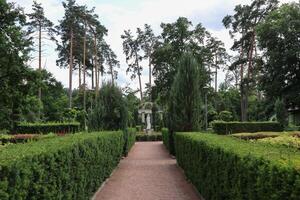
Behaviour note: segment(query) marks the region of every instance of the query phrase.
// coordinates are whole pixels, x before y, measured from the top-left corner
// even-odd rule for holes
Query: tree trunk
[[[113,67],[110,63],[110,67],[111,77],[112,85],[114,85],[114,76]]]
[[[95,50],[94,54],[95,53],[94,57],[95,61],[94,59],[95,69],[95,78],[96,80],[95,79],[96,83],[95,94],[95,98],[97,99],[99,91],[99,82],[98,77],[99,79],[98,75],[99,71],[98,70],[97,55],[97,42],[96,33],[94,36],[94,49],[95,47],[94,52]]]
[[[141,76],[139,64],[137,52],[135,51],[136,60],[136,64],[138,71],[139,84],[140,90],[140,92],[141,102],[143,99],[142,87],[141,80]]]
[[[243,79],[244,72],[244,68],[243,64],[241,64],[240,75],[240,86],[241,102],[241,120],[242,122],[245,121],[245,106],[244,101],[245,103],[244,94],[244,79],[243,81],[244,77]],[[241,53],[240,57],[242,60],[244,52],[243,51],[243,47],[241,47]]]
[[[79,90],[81,90],[82,81],[81,72],[81,66],[82,68],[81,63],[79,60],[79,69],[78,67],[79,75]]]
[[[83,108],[85,112],[86,110],[86,28],[87,30],[86,25],[86,20],[85,22],[85,28],[83,42],[84,43],[83,46]]]
[[[91,70],[92,86],[92,89],[96,88],[93,86],[95,86],[94,81],[94,67],[92,67]],[[94,59],[92,59],[92,66],[94,66]]]
[[[217,55],[215,55],[215,92],[217,92],[217,66],[218,68],[217,63]]]
[[[71,28],[70,35],[70,53],[69,57],[70,55],[69,62],[70,62],[69,65],[69,108],[72,108],[72,79],[73,63],[73,31]]]
[[[41,71],[42,70],[41,63],[41,35],[42,33],[41,28],[42,28],[40,23],[39,28],[39,45],[38,43],[39,49],[39,69],[40,81],[42,81],[42,77],[40,76],[42,76]],[[41,103],[42,103],[42,95],[41,86],[39,86],[38,91],[38,98]],[[41,111],[39,107],[38,116],[39,120],[41,116]]]

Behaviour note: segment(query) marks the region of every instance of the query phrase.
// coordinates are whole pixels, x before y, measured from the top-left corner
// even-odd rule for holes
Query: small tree
[[[287,114],[285,104],[283,100],[278,98],[275,103],[275,109],[277,121],[283,126],[286,127],[288,125]]]
[[[206,84],[207,80],[207,74],[203,66],[197,63],[193,55],[189,53],[185,53],[181,58],[178,63],[178,71],[175,77],[172,87],[171,92],[171,96],[169,104],[169,127],[171,131],[192,131],[200,129],[201,115],[201,88]]]
[[[233,119],[232,112],[228,111],[221,111],[219,114],[219,119],[223,121],[231,121]]]
[[[88,126],[90,130],[114,130],[125,129],[127,125],[128,114],[125,101],[122,92],[120,88],[110,83],[105,83],[100,90],[100,93],[97,99],[97,103],[94,109],[89,113],[88,120]]]

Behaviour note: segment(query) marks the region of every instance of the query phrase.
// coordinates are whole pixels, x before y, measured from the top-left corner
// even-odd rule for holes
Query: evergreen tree
[[[131,79],[135,79],[138,75],[140,96],[141,100],[143,100],[143,96],[141,78],[141,73],[143,69],[139,62],[141,62],[143,57],[141,54],[141,38],[139,33],[141,32],[139,28],[137,30],[137,36],[135,39],[130,30],[126,31],[124,31],[124,34],[120,36],[123,40],[123,50],[126,56],[126,62],[128,63],[128,67],[126,71],[127,73],[131,71]]]
[[[47,36],[51,37],[49,39],[54,41],[56,40],[54,36],[55,32],[55,29],[53,28],[53,24],[50,20],[45,17],[44,10],[41,4],[34,1],[32,7],[33,11],[34,12],[27,15],[28,16],[30,21],[27,23],[28,27],[28,33],[34,37],[34,34],[38,34],[37,38],[38,40],[38,69],[41,74],[42,67],[41,65],[42,53],[42,43],[43,43],[42,39],[46,37],[43,36]],[[41,102],[41,96],[42,94],[41,87],[39,87],[38,92],[38,97]]]
[[[203,65],[199,64],[191,53],[184,53],[177,64],[178,71],[176,75],[172,86],[170,99],[169,104],[169,124],[171,132],[176,131],[195,131],[200,129],[202,119],[201,110],[202,101],[201,95],[204,87],[208,82],[209,76],[206,70]]]

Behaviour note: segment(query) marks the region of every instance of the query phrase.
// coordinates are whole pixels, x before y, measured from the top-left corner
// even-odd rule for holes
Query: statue
[[[146,117],[147,124],[146,130],[147,128],[147,130],[151,130],[151,119],[150,114],[147,114],[147,119]]]

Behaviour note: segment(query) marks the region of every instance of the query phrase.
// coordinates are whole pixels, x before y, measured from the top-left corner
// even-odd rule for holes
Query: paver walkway
[[[127,158],[123,159],[116,170],[105,185],[95,194],[94,199],[97,200],[198,200],[200,199],[193,187],[186,180],[181,170],[176,164],[176,160],[171,158],[167,151],[161,142],[136,142],[129,154]]]

